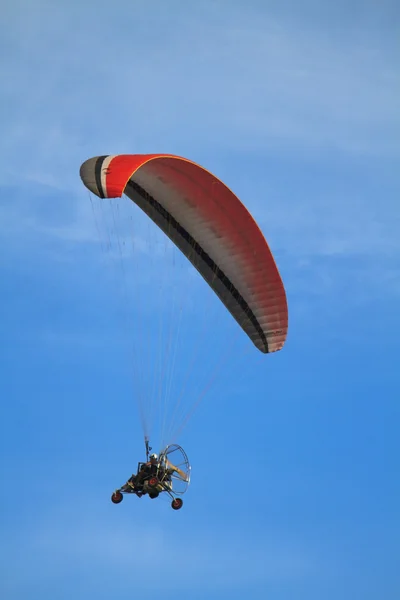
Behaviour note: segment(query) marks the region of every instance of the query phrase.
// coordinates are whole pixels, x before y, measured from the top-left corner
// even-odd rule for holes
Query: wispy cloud
[[[142,6],[119,3],[124,20],[88,2],[78,11],[74,4],[62,8],[43,1],[42,10],[24,5],[23,19],[17,11],[18,3],[8,6],[8,15],[15,27],[4,35],[3,44],[8,56],[4,79],[8,113],[0,146],[3,179],[20,193],[12,202],[4,198],[0,206],[0,223],[7,254],[21,243],[45,250],[45,241],[50,241],[52,260],[70,261],[69,248],[98,248],[98,259],[110,265],[132,257],[132,239],[135,253],[155,254],[141,225],[128,232],[123,224],[116,238],[111,217],[95,199],[91,201],[79,178],[79,165],[87,157],[95,154],[163,150],[180,153],[202,161],[210,152],[235,150],[240,156],[257,151],[313,154],[316,164],[325,151],[328,162],[334,152],[347,156],[397,157],[400,139],[399,122],[400,72],[393,58],[392,38],[370,28],[360,31],[348,24],[338,29],[321,20],[321,28],[311,28],[295,9],[285,14],[232,4],[229,14],[217,3],[176,11],[173,22],[165,6],[150,15]],[[377,281],[397,294],[395,259],[399,252],[399,214],[394,186],[369,188],[368,177],[359,172],[352,184],[346,176],[338,186],[335,170],[323,182],[297,178],[281,189],[267,177],[246,179],[244,191],[233,186],[258,220],[280,264],[291,276],[286,279],[307,294],[310,290],[328,295],[351,284],[363,296],[365,281],[375,286]],[[111,36],[105,23],[118,21],[118,35]],[[353,258],[359,265],[340,264],[342,258]],[[293,178],[288,165],[288,179]]]
[[[356,190],[356,183],[342,183],[335,193],[325,190],[323,185],[294,189],[281,202],[282,192],[274,190],[270,199],[263,201],[263,194],[258,192],[253,202],[257,209],[258,218],[265,232],[269,232],[278,248],[296,256],[298,261],[302,261],[313,256],[339,257],[352,256],[356,258],[365,257],[369,259],[378,257],[395,258],[400,253],[400,238],[398,234],[400,225],[400,212],[394,190],[381,189],[375,193],[368,188],[368,182],[362,190]]]
[[[9,12],[13,22],[12,33],[7,32],[3,43],[8,59],[3,75],[8,112],[2,143],[3,176],[78,187],[77,170],[81,161],[94,153],[161,150],[184,151],[190,145],[194,154],[200,155],[204,146],[255,148],[298,148],[314,151],[333,149],[353,153],[398,155],[400,78],[389,44],[366,36],[338,35],[326,28],[320,31],[299,27],[293,19],[284,19],[235,7],[227,13],[221,4],[194,11],[178,10],[172,22],[168,11],[161,9],[157,14],[121,1],[117,6],[125,21],[118,20],[118,35],[109,36],[108,19],[115,20],[116,6],[110,15],[89,1],[78,14],[74,4],[62,8],[46,3],[27,6],[18,14],[18,3]]]
[[[8,61],[4,65],[4,90],[7,109],[0,148],[3,181],[16,185],[49,186],[55,194],[68,189],[76,216],[71,228],[37,224],[31,210],[2,207],[3,229],[45,227],[43,233],[82,242],[97,239],[89,203],[81,201],[85,193],[78,174],[80,162],[97,153],[166,150],[187,153],[194,159],[207,156],[203,148],[270,149],[289,152],[335,150],[366,155],[397,155],[400,139],[398,100],[400,96],[400,72],[393,58],[390,36],[377,38],[367,28],[363,34],[347,26],[339,33],[325,22],[320,30],[309,28],[294,9],[285,17],[270,10],[242,9],[235,3],[227,14],[220,3],[207,4],[192,11],[179,9],[171,22],[170,11],[160,6],[157,15],[130,3],[120,2],[111,14],[89,1],[78,11],[74,3],[65,7],[44,2],[18,10],[19,3],[9,4],[6,16],[14,23],[2,41]],[[282,246],[304,254],[343,254],[349,252],[367,252],[378,246],[383,253],[398,248],[397,226],[390,207],[386,215],[362,197],[343,197],[311,194],[305,189],[301,200],[286,198],[283,209],[279,197],[268,197],[265,224],[277,223]],[[263,219],[265,192],[258,194],[249,188],[250,197],[258,197],[256,219]],[[118,35],[109,36],[108,21],[117,19],[118,9],[124,13],[124,22],[118,19]]]

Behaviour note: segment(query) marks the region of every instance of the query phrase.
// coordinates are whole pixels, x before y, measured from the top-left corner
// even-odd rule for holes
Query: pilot
[[[152,476],[156,476],[158,472],[158,455],[154,453],[149,456],[150,460],[142,465],[137,475],[132,475],[128,482],[132,487],[141,487],[146,479]]]

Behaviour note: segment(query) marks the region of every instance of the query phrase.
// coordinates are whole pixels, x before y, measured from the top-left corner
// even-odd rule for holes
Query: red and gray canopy
[[[146,213],[183,253],[207,282],[257,348],[264,353],[278,351],[283,347],[287,335],[288,323],[288,312],[285,290],[273,257],[267,243],[255,221],[242,203],[220,180],[200,166],[186,159],[170,155],[152,154],[148,155],[122,155],[93,157],[82,164],[80,174],[83,182],[88,189],[101,198],[120,197],[125,194]]]

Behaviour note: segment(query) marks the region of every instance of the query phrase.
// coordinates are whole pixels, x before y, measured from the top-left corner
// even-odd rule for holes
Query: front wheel
[[[172,501],[171,505],[172,509],[177,510],[178,510],[182,507],[183,503],[183,500],[180,498],[176,498]]]
[[[111,497],[111,501],[115,504],[116,504],[120,503],[123,499],[123,496],[121,492],[119,491],[117,491],[113,493]]]

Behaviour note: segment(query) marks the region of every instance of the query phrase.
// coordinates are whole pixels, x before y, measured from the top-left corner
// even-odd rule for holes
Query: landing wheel
[[[155,488],[159,483],[158,479],[155,477],[153,477],[148,480],[148,486],[151,488]]]
[[[180,498],[176,498],[172,501],[171,505],[172,509],[177,510],[178,510],[182,507],[183,503],[183,500]]]
[[[154,491],[150,493],[149,492],[149,497],[152,499],[154,499],[158,497],[159,496],[159,492],[155,491]]]
[[[123,499],[123,496],[121,492],[119,491],[117,491],[113,493],[111,497],[111,501],[115,504],[116,504],[120,503]]]

